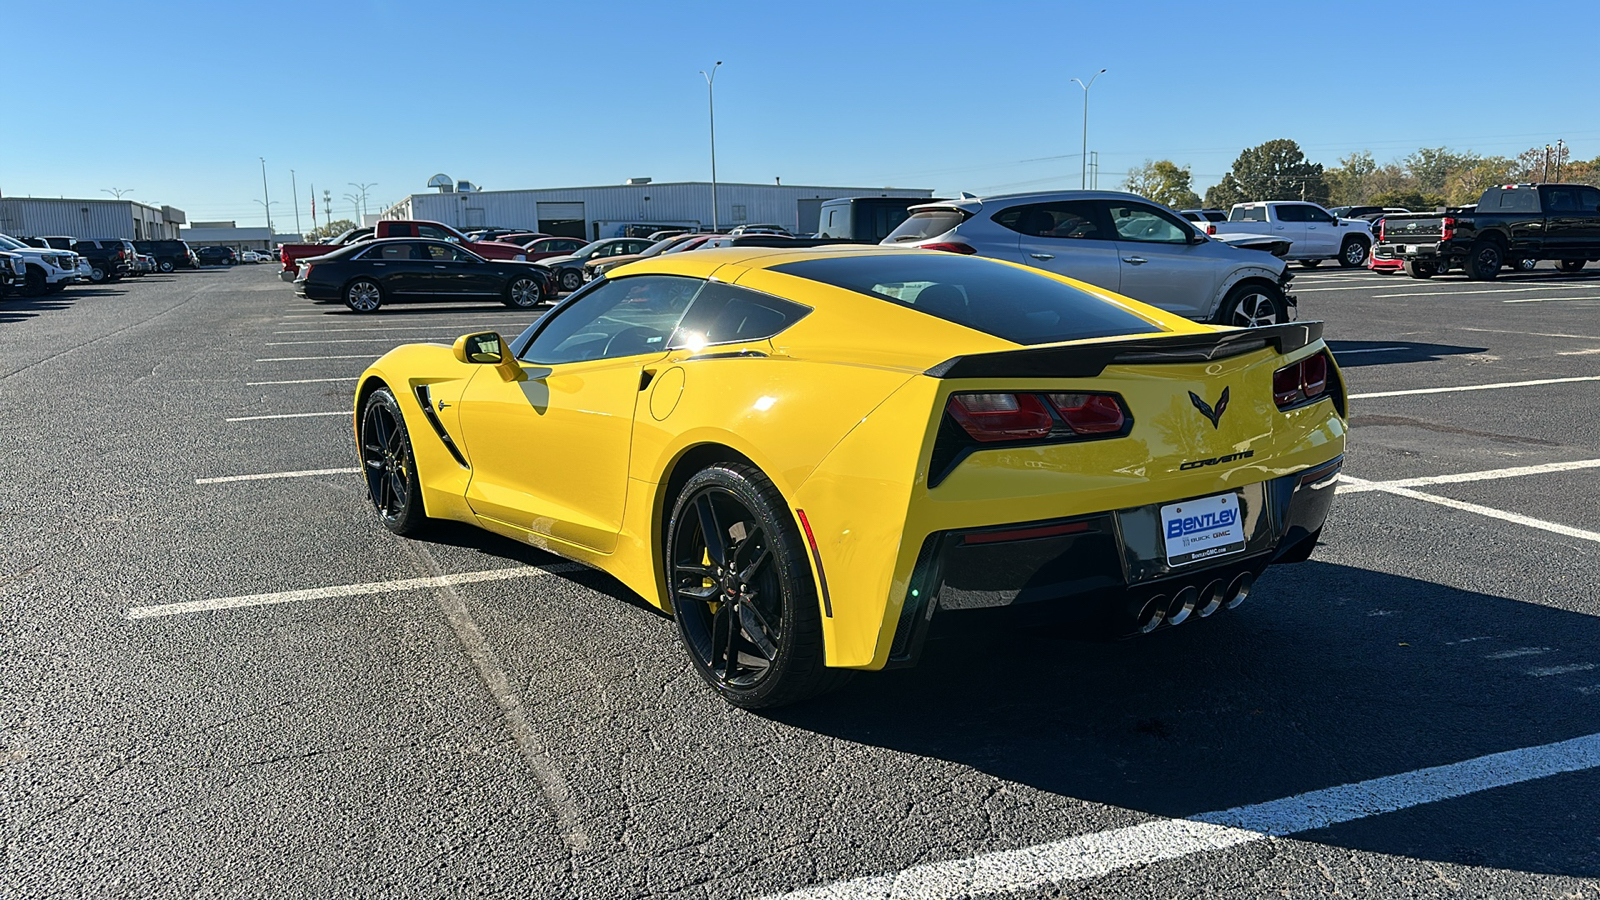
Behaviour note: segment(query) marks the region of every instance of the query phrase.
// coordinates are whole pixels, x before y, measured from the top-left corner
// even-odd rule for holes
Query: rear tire
[[[92,265],[89,273],[90,281],[95,284],[99,284],[104,283],[107,279],[106,271],[103,267],[96,265]]]
[[[383,303],[383,293],[380,285],[368,278],[358,278],[345,287],[344,298],[345,305],[354,312],[365,314],[377,311]]]
[[[24,297],[38,297],[46,293],[47,285],[43,271],[35,267],[29,266],[26,272],[21,292]]]
[[[1464,269],[1468,278],[1475,281],[1490,281],[1496,278],[1504,261],[1504,254],[1499,246],[1491,241],[1483,241],[1474,245],[1464,262]]]
[[[820,605],[805,545],[785,500],[762,471],[743,463],[719,463],[693,474],[676,497],[667,529],[664,552],[671,602],[682,640],[695,670],[727,702],[746,709],[777,707],[807,699],[842,685],[850,672],[825,667]]]
[[[1243,284],[1234,287],[1225,298],[1216,317],[1216,324],[1239,327],[1258,327],[1289,322],[1287,305],[1282,292],[1278,288],[1255,284]]]
[[[564,269],[559,276],[559,282],[562,290],[566,292],[575,292],[583,286],[583,278],[581,272],[573,269]]]
[[[1369,249],[1365,241],[1358,238],[1347,238],[1341,248],[1340,255],[1338,260],[1341,267],[1348,268],[1354,268],[1363,265],[1366,261]]]
[[[1561,272],[1568,273],[1574,273],[1583,269],[1587,261],[1579,259],[1577,260],[1562,260],[1557,264]]]
[[[543,299],[543,293],[542,286],[539,280],[530,276],[517,276],[508,284],[504,301],[509,307],[525,309],[533,308],[539,305]]]
[[[163,259],[158,262],[157,267],[160,272],[164,274],[173,272],[175,268],[173,261],[169,259]]]
[[[1318,259],[1307,259],[1305,260],[1300,260],[1299,263],[1302,267],[1309,269],[1318,267],[1321,264],[1322,260]]]
[[[1403,262],[1402,268],[1407,275],[1415,279],[1428,279],[1437,274],[1434,263],[1418,260],[1407,260]]]

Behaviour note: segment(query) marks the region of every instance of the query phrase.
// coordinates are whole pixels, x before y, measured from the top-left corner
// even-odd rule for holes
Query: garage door
[[[539,222],[539,230],[547,234],[580,238],[585,237],[585,211],[583,202],[540,202],[536,205]]]

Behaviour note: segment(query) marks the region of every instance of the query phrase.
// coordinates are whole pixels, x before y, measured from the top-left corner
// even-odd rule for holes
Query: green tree
[[[1180,166],[1169,160],[1152,161],[1147,159],[1143,165],[1129,170],[1123,189],[1171,207],[1180,209],[1198,207],[1202,199],[1192,190],[1192,174],[1189,168]]]
[[[1357,205],[1367,203],[1372,193],[1370,182],[1378,167],[1370,151],[1362,151],[1340,158],[1338,166],[1327,170],[1325,176],[1329,186],[1329,201],[1335,205]]]
[[[1205,201],[1208,206],[1226,207],[1238,202],[1280,199],[1300,199],[1327,204],[1329,191],[1322,164],[1308,162],[1297,143],[1288,139],[1275,139],[1243,151],[1220,183],[1207,190]]]
[[[1480,159],[1471,167],[1455,174],[1450,178],[1446,192],[1449,205],[1463,205],[1476,203],[1486,188],[1511,181],[1514,161],[1503,157],[1486,157]]]
[[[1413,177],[1415,190],[1425,193],[1443,194],[1447,191],[1451,177],[1475,166],[1482,158],[1470,151],[1456,153],[1443,147],[1433,148],[1420,148],[1402,161],[1406,171]]]
[[[340,219],[330,222],[319,228],[314,228],[302,234],[303,240],[307,242],[315,242],[327,237],[335,236],[357,227],[353,221]]]
[[[1414,212],[1427,212],[1446,205],[1446,196],[1441,193],[1427,193],[1415,190],[1393,190],[1372,195],[1369,201],[1372,205],[1387,207],[1401,207]]]

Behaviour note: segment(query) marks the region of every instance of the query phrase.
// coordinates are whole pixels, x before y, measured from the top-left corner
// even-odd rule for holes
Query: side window
[[[1306,217],[1306,221],[1317,223],[1332,224],[1336,221],[1333,216],[1322,210],[1315,207],[1306,206],[1299,208],[1303,210]]]
[[[416,230],[412,234],[426,238],[455,242],[457,239],[454,235],[438,227],[429,225],[415,226]]]
[[[1580,211],[1591,214],[1600,213],[1600,189],[1589,187],[1579,188],[1579,205]]]
[[[1189,230],[1156,208],[1139,204],[1111,202],[1108,207],[1119,240],[1168,243],[1187,243],[1190,236]]]
[[[1579,208],[1575,190],[1566,188],[1547,188],[1545,199],[1545,212],[1557,213],[1576,212]]]
[[[992,219],[999,225],[1028,236],[1039,237],[1109,241],[1110,237],[1100,226],[1093,201],[1065,201],[1060,202],[1024,205],[1010,208],[997,213]]]
[[[424,258],[443,262],[456,261],[460,256],[453,247],[447,245],[435,243],[417,245],[423,252]]]
[[[365,254],[364,258],[386,261],[410,261],[416,259],[426,259],[427,257],[416,244],[409,242],[395,242],[378,245],[371,251]]]
[[[600,282],[594,288],[546,320],[519,357],[528,363],[550,365],[664,352],[685,311],[704,281],[676,276],[637,276]]]
[[[705,345],[744,342],[767,339],[783,331],[810,312],[808,307],[786,300],[746,289],[720,283],[707,283],[697,296],[691,311],[681,324],[671,343],[672,348],[685,347],[695,349]]]
[[[1308,207],[1291,204],[1282,204],[1276,207],[1277,219],[1283,222],[1305,222],[1310,220],[1307,214]]]

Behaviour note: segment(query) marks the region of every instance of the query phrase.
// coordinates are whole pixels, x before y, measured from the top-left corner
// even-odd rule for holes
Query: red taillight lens
[[[1273,378],[1274,402],[1281,410],[1320,398],[1326,393],[1328,382],[1329,359],[1325,351],[1275,371]]]
[[[1454,229],[1457,223],[1453,217],[1445,217],[1441,219],[1441,229],[1440,240],[1452,240]]]
[[[920,249],[933,250],[949,252],[968,255],[976,254],[976,249],[967,244],[959,242],[937,242],[920,245]]]
[[[1048,437],[1054,423],[1053,418],[1038,397],[1030,394],[989,393],[952,394],[947,408],[956,421],[973,439],[984,442],[1033,439]]]
[[[1382,242],[1386,241],[1386,220],[1380,220],[1379,225],[1379,241]]]
[[[1208,221],[1205,226],[1205,233],[1208,235],[1213,236],[1217,233],[1216,228],[1216,223]]]
[[[1081,434],[1102,434],[1119,432],[1124,427],[1125,417],[1120,404],[1114,396],[1103,394],[1073,393],[1055,393],[1048,395],[1050,403],[1074,432]]]

